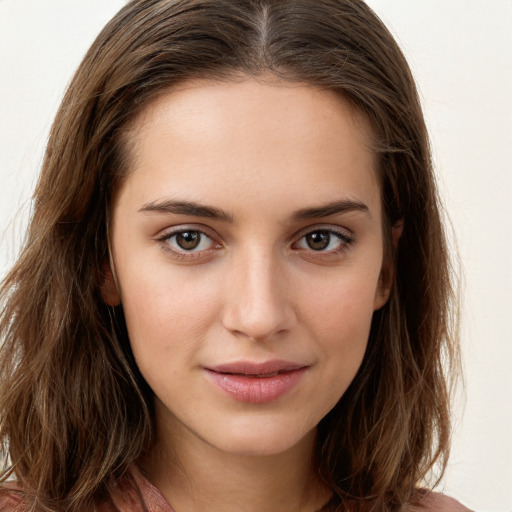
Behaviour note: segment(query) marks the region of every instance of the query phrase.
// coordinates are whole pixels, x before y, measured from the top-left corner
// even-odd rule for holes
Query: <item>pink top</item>
[[[134,465],[130,469],[129,473],[126,477],[119,480],[113,492],[107,500],[95,504],[94,511],[97,512],[174,512],[171,506],[157,489],[148,480],[143,474],[138,467]],[[23,506],[20,507],[21,499],[17,493],[15,485],[7,484],[7,486],[12,488],[12,492],[8,495],[4,495],[0,496],[0,512],[24,512]]]
[[[130,476],[133,478],[134,482],[127,478],[119,481],[116,493],[111,496],[109,501],[96,505],[96,512],[174,512],[172,508],[156,487],[151,484],[138,467],[134,465],[130,472]]]
[[[138,467],[133,466],[130,472],[130,476],[119,481],[114,492],[107,501],[96,504],[94,512],[175,512],[156,487],[151,484]],[[421,508],[407,507],[406,512],[472,512],[452,498],[436,493],[426,495]],[[0,498],[0,512],[24,512],[16,506],[20,504],[15,492],[8,497]]]

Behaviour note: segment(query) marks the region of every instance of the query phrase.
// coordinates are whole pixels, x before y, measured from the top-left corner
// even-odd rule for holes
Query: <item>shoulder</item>
[[[452,498],[442,494],[431,492],[425,494],[418,503],[408,508],[405,512],[470,512],[472,511],[456,500]]]

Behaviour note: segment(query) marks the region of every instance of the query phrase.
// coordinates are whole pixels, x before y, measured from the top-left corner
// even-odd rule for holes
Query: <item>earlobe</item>
[[[102,266],[101,281],[100,291],[104,301],[107,305],[112,307],[117,306],[121,303],[121,299],[119,293],[116,279],[114,274],[108,261],[106,261]]]

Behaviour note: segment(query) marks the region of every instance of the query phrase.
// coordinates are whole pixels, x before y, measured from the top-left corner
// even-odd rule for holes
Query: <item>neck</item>
[[[226,453],[194,437],[187,431],[174,428],[172,435],[162,435],[161,429],[157,444],[142,465],[149,478],[172,506],[175,512],[252,512],[270,511],[289,512],[316,512],[330,499],[330,490],[323,484],[316,471],[314,463],[315,432],[308,433],[299,444],[283,453],[268,455],[250,455]]]

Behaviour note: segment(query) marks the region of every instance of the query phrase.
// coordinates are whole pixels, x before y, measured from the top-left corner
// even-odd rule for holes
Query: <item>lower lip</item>
[[[222,391],[236,400],[241,402],[252,403],[264,403],[276,400],[294,388],[298,383],[304,374],[307,368],[301,368],[288,371],[269,377],[259,377],[235,374],[231,374],[221,373],[206,369],[205,372],[207,379]]]

